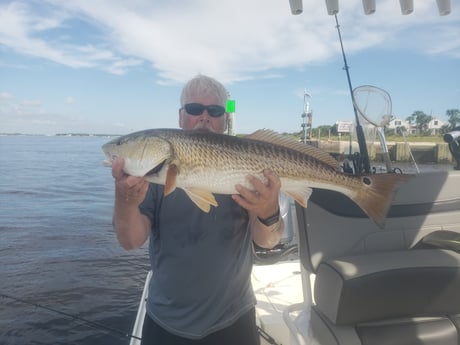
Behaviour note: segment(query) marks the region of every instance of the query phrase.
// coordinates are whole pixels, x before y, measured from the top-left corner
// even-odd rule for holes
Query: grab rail
[[[452,131],[445,134],[444,134],[443,138],[446,143],[448,143],[450,151],[457,164],[454,168],[456,170],[460,170],[460,126],[456,126]]]

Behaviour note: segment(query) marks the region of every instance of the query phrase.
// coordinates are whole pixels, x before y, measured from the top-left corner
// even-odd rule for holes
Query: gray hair
[[[211,95],[216,97],[219,101],[221,105],[225,106],[228,98],[228,93],[225,87],[220,82],[213,78],[200,74],[189,80],[183,87],[180,99],[181,105],[182,106],[191,98],[195,95]]]

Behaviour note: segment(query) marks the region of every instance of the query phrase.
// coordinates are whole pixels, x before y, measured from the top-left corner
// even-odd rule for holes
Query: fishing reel
[[[456,170],[460,170],[460,126],[456,126],[451,132],[446,133],[443,137],[444,141],[449,144],[448,145],[450,151],[457,164],[454,168]]]

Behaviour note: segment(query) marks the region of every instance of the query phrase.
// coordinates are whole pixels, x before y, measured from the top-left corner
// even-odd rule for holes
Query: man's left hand
[[[267,180],[265,184],[259,179],[252,175],[248,177],[248,180],[254,188],[254,190],[250,190],[239,184],[235,186],[235,187],[239,194],[232,195],[233,200],[239,205],[262,219],[267,218],[275,214],[279,208],[279,203],[278,198],[281,186],[280,178],[272,171],[267,169],[263,173]]]

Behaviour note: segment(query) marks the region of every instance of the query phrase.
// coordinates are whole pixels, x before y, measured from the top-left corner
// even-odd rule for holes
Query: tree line
[[[426,114],[422,111],[417,110],[405,119],[411,126],[414,125],[416,130],[417,135],[431,135],[428,126],[431,120],[433,120],[433,116]],[[444,134],[450,131],[460,125],[460,109],[450,109],[446,111],[447,121],[448,123],[440,128],[439,133]],[[322,135],[328,135],[329,133],[334,136],[338,135],[337,128],[337,124],[332,125],[323,125],[313,129],[316,136],[318,132]],[[390,132],[387,134],[394,134],[394,130],[390,130],[385,127],[385,132]],[[296,136],[302,135],[302,131],[296,134]],[[399,128],[404,130],[404,127]]]
[[[428,125],[433,118],[431,115],[427,115],[422,111],[416,111],[406,118],[410,125],[414,124],[416,129],[417,134],[423,135],[429,133]],[[460,124],[460,109],[450,109],[446,111],[446,115],[448,119],[448,123],[440,128],[440,133],[443,134],[448,132],[456,127]]]

